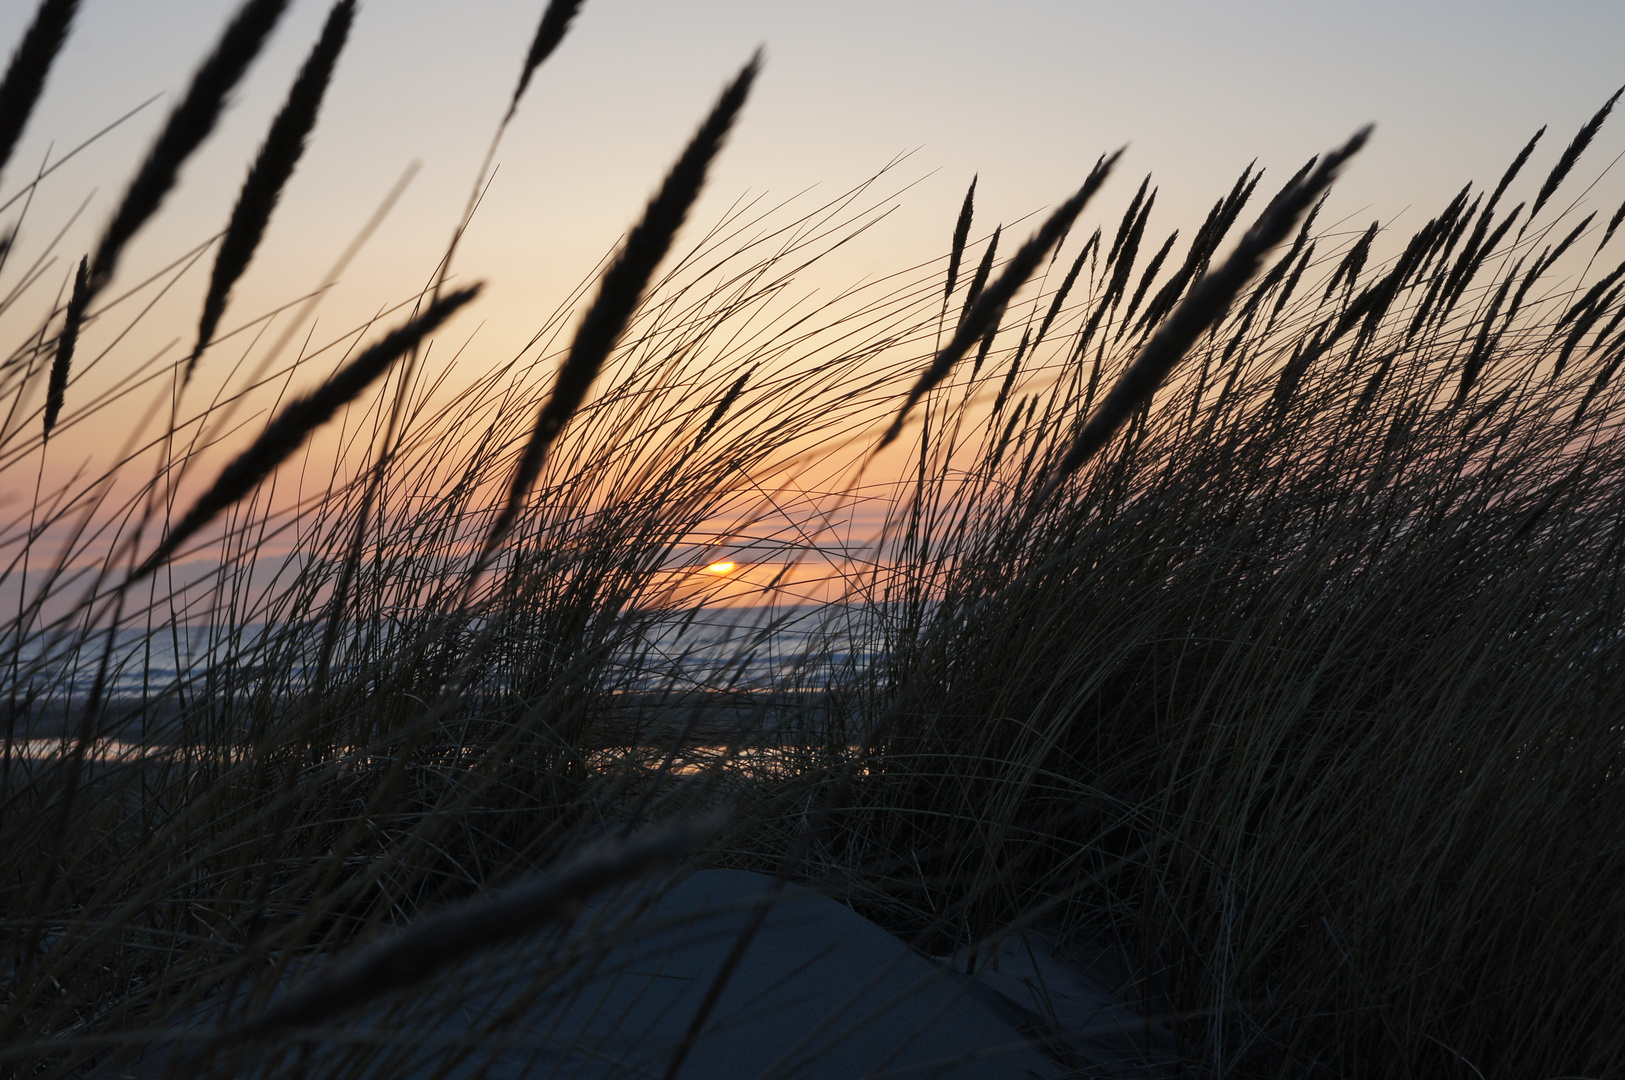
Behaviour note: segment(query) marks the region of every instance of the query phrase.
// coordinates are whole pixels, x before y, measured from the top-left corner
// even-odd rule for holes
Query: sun
[[[705,568],[707,572],[720,575],[726,575],[735,569],[737,564],[731,561],[723,561],[710,564]]]

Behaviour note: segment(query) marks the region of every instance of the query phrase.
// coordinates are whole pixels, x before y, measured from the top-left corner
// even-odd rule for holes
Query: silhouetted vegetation
[[[1148,177],[1117,224],[1083,225],[1119,161],[1108,154],[1023,245],[977,229],[973,181],[943,258],[809,308],[788,300],[796,273],[875,223],[887,172],[811,211],[738,204],[686,249],[680,231],[758,75],[754,58],[726,88],[573,319],[586,286],[545,319],[531,348],[449,390],[423,372],[426,343],[479,289],[443,288],[467,212],[429,286],[372,323],[288,355],[266,346],[259,385],[329,364],[325,379],[238,431],[242,377],[208,403],[186,396],[225,339],[231,299],[313,130],[355,6],[339,0],[253,165],[223,239],[200,319],[156,382],[117,381],[112,400],[161,399],[170,421],[99,474],[41,489],[45,459],[108,404],[79,391],[75,347],[104,320],[145,318],[105,287],[283,14],[283,0],[248,0],[230,21],[43,325],[25,323],[10,227],[0,254],[8,349],[1,368],[0,478],[15,510],[0,528],[0,671],[0,1067],[15,1076],[113,1075],[131,1066],[183,1075],[388,1075],[405,1060],[477,1060],[478,1046],[427,1041],[449,999],[413,989],[432,972],[478,972],[492,944],[565,926],[581,901],[673,863],[749,867],[820,885],[930,955],[967,954],[1027,925],[1130,956],[1132,1003],[1173,1030],[1190,1076],[1607,1076],[1625,1067],[1625,743],[1625,392],[1625,264],[1597,263],[1621,223],[1556,202],[1615,101],[1583,125],[1527,202],[1515,203],[1538,133],[1487,197],[1470,185],[1407,237],[1382,223],[1325,224],[1327,190],[1366,132],[1274,187],[1249,165],[1183,246],[1148,230],[1157,194]],[[75,15],[75,4],[44,0],[0,87],[0,166],[11,153]],[[580,6],[552,0],[497,137]],[[290,475],[300,453],[332,456],[320,482]]]

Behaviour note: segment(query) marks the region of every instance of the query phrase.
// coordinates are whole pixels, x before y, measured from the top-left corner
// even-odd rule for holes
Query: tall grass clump
[[[523,352],[456,387],[417,353],[478,288],[435,285],[365,325],[255,360],[260,370],[206,402],[185,393],[190,371],[231,335],[229,298],[294,170],[347,33],[351,4],[337,5],[251,170],[205,291],[203,323],[161,380],[115,377],[111,395],[172,418],[158,433],[136,430],[108,468],[36,494],[32,513],[0,532],[9,613],[1,635],[6,726],[0,778],[5,1068],[43,1075],[169,1070],[188,1075],[294,1068],[282,1055],[303,1046],[303,1067],[344,1073],[469,1055],[424,1038],[442,998],[404,995],[398,964],[368,969],[343,997],[383,997],[386,1011],[354,1022],[399,1035],[389,1051],[298,1038],[304,1014],[282,993],[327,956],[429,910],[472,911],[475,930],[437,961],[452,967],[517,934],[544,932],[595,893],[682,858],[753,817],[718,765],[751,750],[735,718],[756,716],[762,677],[726,638],[698,665],[687,655],[714,633],[703,606],[717,586],[695,572],[722,550],[797,557],[816,511],[792,478],[819,437],[858,426],[886,405],[888,351],[926,338],[941,286],[908,274],[813,306],[786,297],[796,273],[886,214],[885,175],[807,212],[744,201],[669,258],[707,168],[746,100],[756,63],[733,82],[605,273],[598,298],[567,348],[559,347],[580,291],[548,317]],[[120,253],[153,211],[281,9],[255,0],[239,11],[167,125],[65,302],[17,334],[4,374],[7,414],[0,464],[11,490],[32,490],[45,461],[109,403],[82,391],[89,340],[129,305],[106,292]],[[242,432],[234,410],[255,385],[286,386],[325,365],[326,375]],[[560,43],[576,4],[546,10],[524,77]],[[725,742],[701,768],[679,731]],[[784,616],[738,624],[741,641],[766,641]],[[767,776],[788,770],[776,745],[754,750]],[[444,951],[451,914],[420,926]],[[169,289],[198,260],[189,257],[153,283]],[[494,937],[492,911],[514,910]]]
[[[962,375],[939,421],[920,429],[920,480],[893,522],[895,565],[880,594],[916,604],[912,622],[883,605],[872,609],[892,660],[876,692],[906,695],[824,854],[834,867],[887,866],[890,872],[852,885],[870,909],[934,951],[974,947],[1040,911],[1083,941],[1116,943],[1149,1010],[1174,1024],[1185,1055],[1217,1075],[1611,1075],[1625,1058],[1619,1020],[1625,794],[1618,789],[1624,697],[1619,546],[1625,501],[1617,371],[1625,353],[1617,269],[1552,269],[1586,227],[1496,207],[1528,149],[1486,203],[1466,190],[1381,259],[1368,254],[1383,228],[1314,235],[1307,224],[1261,275],[1214,303],[1162,363],[1158,345],[1225,275],[1216,268],[1222,201],[1171,283],[1149,322],[1118,306],[1128,274],[1108,256],[1062,322],[1056,350],[1039,363],[1006,344],[1007,367]],[[1595,132],[1606,107],[1555,166],[1556,182]],[[977,403],[993,399],[989,420],[971,424]]]
[[[881,222],[898,192],[894,165],[818,206],[741,199],[692,238],[684,226],[759,73],[753,58],[727,86],[624,240],[513,356],[436,345],[478,298],[450,269],[499,145],[539,65],[566,42],[580,3],[551,0],[444,256],[391,310],[341,333],[312,324],[310,303],[244,318],[232,299],[315,130],[356,6],[336,3],[249,170],[211,264],[205,243],[121,294],[117,271],[282,15],[281,0],[248,0],[228,22],[92,247],[28,314],[41,273],[0,255],[8,349],[0,363],[0,482],[25,510],[0,525],[0,1067],[9,1075],[427,1075],[486,1064],[521,1038],[523,1006],[577,992],[580,972],[641,931],[637,903],[582,910],[649,876],[705,866],[749,867],[824,888],[929,955],[973,972],[1003,937],[1033,928],[1117,973],[1123,996],[1173,1036],[1174,1070],[1195,1076],[1609,1076],[1625,1065],[1625,792],[1620,791],[1625,524],[1625,269],[1605,257],[1624,215],[1563,202],[1614,104],[1612,98],[1548,164],[1532,138],[1487,195],[1470,185],[1419,227],[1336,222],[1334,183],[1367,132],[1273,184],[1250,164],[1193,231],[1152,225],[1158,192],[1148,176],[1119,218],[1089,222],[1120,157],[1108,154],[1020,247],[978,228],[973,180],[939,259],[815,302],[795,290],[799,272]],[[76,8],[44,0],[0,85],[0,166],[19,138]],[[143,364],[119,345],[172,288],[187,301],[176,345]],[[150,418],[84,472],[59,462],[116,403]],[[482,1011],[519,940],[543,959],[510,1008]],[[566,1030],[549,1036],[560,1053],[610,1055]],[[245,348],[237,369],[213,361],[228,340]],[[482,1019],[453,1038],[444,1023],[473,1009]]]

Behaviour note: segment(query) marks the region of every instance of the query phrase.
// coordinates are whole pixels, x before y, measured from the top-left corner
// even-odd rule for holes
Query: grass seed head
[[[90,270],[90,290],[92,297],[111,280],[126,244],[157,211],[178,178],[180,168],[214,129],[229,96],[256,57],[286,10],[287,0],[246,0],[225,28],[214,49],[194,75],[186,95],[172,113],[137,172],[97,246]]]
[[[251,445],[228,464],[146,560],[131,574],[130,582],[138,581],[161,566],[189,539],[223,511],[243,498],[298,448],[313,431],[327,422],[339,409],[359,396],[397,360],[479,293],[478,285],[451,292],[428,306],[420,315],[399,327],[346,364],[316,390],[290,401]]]
[[[487,536],[483,549],[488,555],[502,542],[518,515],[525,498],[541,471],[552,443],[584,400],[600,369],[610,355],[703,186],[711,163],[722,147],[749,94],[760,67],[760,53],[751,59],[722,93],[712,111],[678,159],[601,279],[598,295],[580,323],[566,359],[559,369],[552,394],[541,410],[510,483],[505,501]]]
[[[314,127],[325,92],[352,25],[356,7],[355,0],[338,0],[330,11],[321,35],[304,63],[249,172],[232,213],[216,259],[197,334],[197,341],[186,365],[183,378],[189,381],[198,359],[212,339],[235,284],[249,264],[259,244],[286,183],[290,179],[304,151],[307,138]]]
[[[66,310],[63,328],[58,338],[49,375],[43,421],[43,435],[48,439],[58,420],[65,402],[65,394],[71,369],[71,365],[89,297],[88,261],[82,258],[76,272],[70,300]]]
[[[972,222],[975,189],[978,177],[974,175],[965,195],[952,237],[947,274],[944,290],[945,307],[954,290]]]
[[[1600,129],[1624,90],[1625,86],[1613,94],[1591,119],[1586,122],[1563,152],[1542,186],[1530,214],[1531,221],[1536,216],[1561,184]]]
[[[31,24],[13,54],[0,87],[0,171],[1,175],[41,94],[52,64],[66,40],[78,7],[78,0],[41,0]]]
[[[1008,262],[998,279],[984,289],[976,302],[960,321],[953,337],[938,353],[910,390],[896,416],[876,447],[876,452],[893,442],[901,432],[909,413],[922,397],[945,378],[955,365],[981,337],[1000,319],[1007,304],[1109,176],[1122,152],[1118,151],[1098,160],[1080,189],[1052,213],[1045,223]]]
[[[537,69],[556,49],[566,35],[572,22],[582,6],[582,0],[550,0],[541,20],[523,65],[520,77],[512,97],[507,116],[511,118]]]

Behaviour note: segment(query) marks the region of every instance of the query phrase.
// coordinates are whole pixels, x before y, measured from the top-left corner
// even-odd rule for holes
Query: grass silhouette
[[[741,203],[692,240],[683,223],[759,72],[754,58],[734,79],[602,273],[569,344],[560,344],[591,281],[560,305],[526,352],[445,393],[418,354],[478,287],[442,287],[468,211],[424,293],[293,358],[270,351],[209,404],[180,392],[223,340],[233,293],[312,132],[354,8],[338,3],[248,176],[188,348],[90,398],[73,358],[104,315],[121,252],[152,216],[282,13],[283,3],[249,0],[232,19],[45,325],[27,325],[8,299],[0,483],[33,499],[1,532],[0,1061],[17,1076],[111,1075],[160,1063],[189,1075],[372,1075],[410,1060],[452,1067],[478,1048],[435,1046],[430,972],[500,972],[497,946],[527,935],[580,960],[640,932],[635,917],[563,934],[584,903],[672,866],[753,868],[826,890],[928,955],[976,959],[1025,926],[1121,960],[1129,1003],[1169,1028],[1189,1075],[1605,1076],[1625,1064],[1625,815],[1619,718],[1625,714],[1624,264],[1597,263],[1623,219],[1555,203],[1615,103],[1590,118],[1521,203],[1538,132],[1486,196],[1469,186],[1414,232],[1320,224],[1327,191],[1365,131],[1274,189],[1249,165],[1193,233],[1150,231],[1158,192],[1148,177],[1117,224],[1080,225],[1118,158],[1100,164],[1014,253],[973,237],[974,180],[940,258],[810,306],[790,297],[797,274],[883,216],[890,170],[812,210]],[[97,473],[42,490],[45,459],[109,405],[157,395],[173,419]],[[45,0],[0,85],[0,165],[23,130],[77,6]],[[498,134],[581,6],[549,3]],[[233,409],[316,363],[332,374],[239,429]],[[325,437],[332,479],[296,476]],[[173,492],[196,474],[218,478],[182,510]]]

